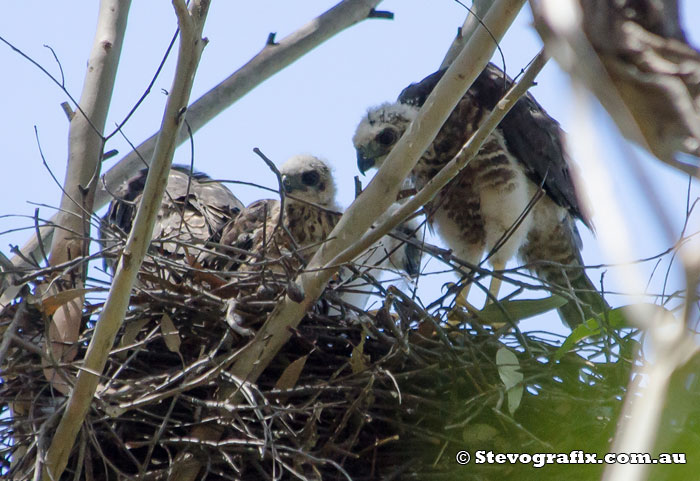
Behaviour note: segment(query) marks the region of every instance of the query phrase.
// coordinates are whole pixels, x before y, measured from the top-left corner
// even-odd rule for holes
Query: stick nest
[[[572,352],[554,361],[555,343],[507,328],[496,330],[473,323],[451,326],[443,321],[447,308],[434,304],[428,312],[400,290],[369,281],[369,288],[376,287],[383,304],[373,312],[355,311],[338,300],[343,288],[332,284],[293,332],[292,337],[254,385],[230,375],[226,370],[250,339],[231,328],[226,319],[226,293],[239,296],[245,286],[273,284],[273,289],[259,289],[235,306],[247,329],[257,329],[283,292],[265,270],[230,278],[155,255],[148,260],[71,457],[63,479],[107,480],[128,479],[163,480],[196,461],[203,467],[195,479],[354,479],[501,479],[512,476],[542,479],[592,479],[603,467],[566,465],[538,470],[526,465],[456,464],[457,451],[534,452],[568,452],[575,449],[606,450],[630,368],[626,360],[592,363]],[[38,269],[17,301],[2,313],[0,325],[9,344],[2,361],[0,434],[3,452],[0,471],[14,481],[34,478],[68,399],[50,385],[41,368],[48,363],[43,341],[52,301],[38,300],[30,293],[56,273]],[[82,336],[76,360],[62,367],[66,380],[73,382],[103,303],[99,295],[86,303]],[[511,366],[523,375],[522,400],[513,402],[504,382],[509,369],[497,363],[497,352],[506,348],[517,356],[519,366]],[[289,286],[289,282],[278,278],[278,285]]]

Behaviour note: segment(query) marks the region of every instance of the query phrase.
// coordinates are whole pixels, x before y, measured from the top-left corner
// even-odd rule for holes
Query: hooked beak
[[[289,194],[293,192],[298,186],[296,183],[294,178],[283,174],[282,179],[282,185],[285,192],[285,193]]]
[[[365,157],[362,151],[358,150],[357,155],[357,164],[360,171],[363,176],[367,171],[375,166],[375,158],[369,158]]]

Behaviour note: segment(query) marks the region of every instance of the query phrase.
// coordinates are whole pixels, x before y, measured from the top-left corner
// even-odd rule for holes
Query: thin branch
[[[372,181],[345,213],[329,236],[330,240],[322,245],[309,263],[309,270],[322,269],[317,272],[304,272],[297,280],[307,295],[302,303],[293,302],[287,297],[275,309],[246,349],[232,367],[231,371],[234,376],[253,382],[290,337],[290,329],[297,326],[307,309],[321,293],[334,271],[325,267],[341,258],[338,254],[350,252],[359,254],[373,242],[368,242],[358,249],[353,248],[360,234],[369,230],[371,225],[393,203],[404,180],[420,157],[430,144],[456,104],[485,66],[496,47],[490,35],[483,30],[478,30],[452,64],[426,101],[418,116],[391,152]],[[484,20],[496,38],[501,38],[523,5],[523,0],[499,0]]]
[[[488,31],[483,22],[483,19],[493,4],[495,0],[474,0],[471,8],[458,0],[454,1],[466,9],[469,13],[462,26],[459,28],[456,36],[448,50],[439,68],[447,68],[462,50],[478,27],[484,28]],[[505,66],[505,61],[503,52],[499,49]]]
[[[9,326],[6,328],[0,343],[0,364],[4,365],[5,357],[11,343],[13,337],[24,317],[26,313],[26,303],[22,302],[18,307]]]
[[[133,115],[141,104],[143,103],[150,93],[164,66],[171,52],[179,33],[179,29],[173,36],[150,82],[141,96],[134,105],[129,112],[119,124],[115,128],[111,133],[105,136],[105,142],[118,132],[121,132],[124,126]],[[107,160],[104,157],[103,160]]]
[[[273,45],[266,45],[261,52],[238,70],[189,106],[186,113],[187,121],[194,133],[220,113],[245,95],[262,82],[297,60],[311,50],[341,31],[366,19],[370,10],[381,0],[345,0],[293,33]],[[105,174],[106,184],[110,186],[118,185],[132,175],[141,165],[137,155],[133,151]],[[144,158],[150,158],[157,138],[157,132],[136,148]],[[96,207],[100,207],[110,200],[101,190],[96,197]],[[177,140],[178,145],[186,140],[186,136],[182,132]]]
[[[45,249],[43,249],[43,243],[41,240],[41,236],[39,220],[39,208],[35,208],[34,219],[35,234],[39,240],[40,253],[41,253],[43,261],[48,265],[48,258],[46,254]]]
[[[24,58],[31,63],[40,70],[52,81],[60,88],[79,110],[81,109],[80,105],[74,98],[70,93],[64,86],[62,82],[60,82],[49,72],[40,64],[10,42],[4,38],[5,37],[0,36],[0,42],[5,44],[15,52]],[[95,129],[96,132],[99,129]]]
[[[272,172],[275,174],[278,185],[278,191],[280,199],[280,211],[275,229],[275,230],[283,228],[284,212],[285,211],[286,197],[281,173],[272,161],[256,146],[252,151],[261,158]],[[263,234],[267,230],[263,229]],[[296,250],[299,246],[294,246]]]
[[[638,301],[628,307],[627,314],[632,321],[647,331],[646,343],[654,354],[653,363],[640,357],[635,364],[635,370],[630,379],[611,452],[651,452],[654,446],[671,375],[678,367],[684,365],[697,350],[695,337],[689,334],[686,324],[694,310],[692,305],[697,286],[698,270],[684,258],[687,278],[687,298],[684,305],[684,320],[676,319],[673,314],[661,308],[651,309],[643,303],[646,287],[643,282],[644,277],[632,261],[627,261],[630,254],[628,246],[635,244],[628,228],[628,220],[621,212],[618,190],[605,164],[591,102],[591,98],[580,83],[574,82],[577,129],[570,137],[570,145],[576,157],[585,158],[587,167],[595,180],[595,197],[589,195],[606,208],[597,210],[598,236],[602,246],[618,263],[617,273],[628,290]],[[642,481],[649,467],[642,464],[610,464],[604,471],[603,480],[608,481],[623,479],[633,481]],[[697,252],[697,243],[690,242],[684,249]],[[640,386],[638,380],[644,378],[644,385]]]
[[[54,50],[51,46],[45,44],[44,47],[50,50],[55,60],[57,65],[58,65],[61,76],[61,80],[60,84],[61,88],[65,89],[65,77],[61,62],[60,61],[57,55]]]
[[[113,280],[109,295],[98,320],[74,388],[46,455],[46,461],[43,471],[43,479],[59,479],[65,468],[76,438],[89,409],[102,372],[127,309],[131,290],[151,238],[156,216],[165,187],[176,144],[176,139],[184,119],[182,113],[188,103],[193,81],[204,44],[201,36],[209,5],[206,0],[192,2],[190,14],[182,0],[173,0],[181,32],[178,60],[172,88],[168,97],[158,140],[154,150],[153,159],[137,214]]]
[[[59,212],[56,222],[57,232],[53,237],[48,262],[53,265],[86,255],[88,251],[90,220],[97,183],[93,179],[99,177],[100,161],[104,144],[102,136],[111,99],[129,11],[129,1],[103,0],[100,4],[97,27],[86,72],[78,110],[71,120],[69,131],[69,153]],[[74,345],[81,329],[83,297],[73,300],[60,307],[52,317],[46,337],[47,347],[54,358],[61,362],[70,362],[78,352]],[[86,269],[75,270],[64,277],[70,287],[82,288]],[[47,367],[44,372],[53,387],[67,395],[69,387],[63,383],[54,382],[55,370]]]
[[[197,100],[187,108],[187,120],[194,133],[224,110],[233,104],[264,81],[291,64],[327,40],[344,30],[368,18],[369,12],[382,0],[344,0],[332,8],[277,43],[266,47],[241,68]],[[156,132],[105,173],[103,186],[97,190],[94,203],[95,211],[106,204],[112,199],[104,186],[112,190],[130,177],[138,170],[143,167],[142,158],[150,158],[154,150],[158,133]],[[37,240],[32,237],[21,249],[24,256],[14,256],[12,260],[16,267],[27,267],[24,259],[37,250]],[[50,241],[53,228],[48,228],[44,238]],[[185,141],[185,135],[177,138],[178,145]],[[5,303],[6,299],[2,297],[0,304]],[[7,43],[1,36],[0,41]]]
[[[393,20],[394,18],[394,13],[390,11],[377,10],[373,8],[374,9],[371,9],[367,17],[368,18],[384,19]]]
[[[328,264],[333,265],[342,264],[352,258],[380,237],[384,235],[422,206],[432,199],[440,189],[447,185],[452,178],[458,173],[479,150],[487,138],[518,100],[533,83],[536,76],[546,64],[548,57],[544,52],[540,52],[530,65],[520,81],[512,87],[500,101],[480,127],[447,165],[426,184],[414,197],[402,204],[393,216],[367,233],[357,243],[350,246],[331,260]]]

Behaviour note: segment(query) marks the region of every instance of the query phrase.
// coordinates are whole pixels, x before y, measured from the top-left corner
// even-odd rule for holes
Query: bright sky
[[[436,70],[467,12],[453,0],[386,0],[378,8],[395,12],[395,20],[369,20],[346,30],[254,90],[199,131],[195,137],[195,167],[215,178],[243,180],[275,187],[275,178],[252,151],[256,146],[279,165],[292,154],[308,152],[328,159],[335,169],[340,203],[346,207],[353,199],[353,177],[358,174],[351,139],[358,121],[369,106],[395,99],[402,88]],[[61,182],[65,174],[68,123],[60,105],[67,96],[35,67],[5,46],[0,44],[0,60],[5,75],[0,76],[0,90],[5,92],[4,114],[0,120],[0,149],[6,172],[0,179],[0,215],[34,215],[35,203],[57,207],[61,192],[42,163],[34,130],[35,126],[49,168]],[[253,2],[213,1],[204,31],[209,40],[197,74],[192,99],[196,99],[242,65],[263,47],[270,31],[281,39],[332,6],[334,1],[279,2],[270,0]],[[0,34],[60,79],[59,68],[45,44],[53,48],[64,70],[66,89],[79,99],[88,54],[93,40],[98,2],[82,2],[79,8],[69,9],[62,3],[27,0],[5,4],[0,24]],[[107,129],[121,121],[148,85],[177,25],[170,2],[133,2]],[[648,214],[647,195],[628,181],[627,166],[615,128],[602,111],[597,113],[607,154],[604,163],[609,165],[636,243],[629,250],[638,258],[655,255],[669,247],[673,240],[663,235],[658,223]],[[635,149],[641,165],[668,214],[677,236],[684,219],[687,179]],[[551,60],[531,92],[568,132],[575,132],[568,79]],[[126,136],[136,145],[156,131],[160,123],[165,99],[162,89],[170,89],[175,57],[174,53],[147,99],[123,130]],[[502,44],[508,73],[515,76],[541,48],[539,38],[532,27],[527,4]],[[595,238],[581,226],[587,265],[615,261],[601,252]],[[422,280],[420,295],[426,303],[439,295],[442,283],[455,278],[447,276]],[[32,230],[0,236],[0,250],[9,255],[9,244],[24,244]],[[117,149],[121,154],[105,162],[105,171],[130,150],[125,140],[115,136],[105,149]],[[33,225],[31,219],[2,217],[0,231]],[[235,187],[235,192],[246,204],[266,195],[260,191]],[[700,3],[685,1],[683,19],[700,18]],[[700,24],[685,21],[692,43],[700,45]],[[189,163],[189,146],[177,151],[175,162]],[[655,276],[654,289],[660,290],[666,263],[662,263]],[[587,174],[585,159],[577,159],[586,182],[597,182]],[[613,274],[605,287],[625,291]],[[48,219],[53,213],[52,208],[41,206],[41,216]],[[610,298],[614,306],[624,301]],[[435,261],[427,267],[442,268]]]

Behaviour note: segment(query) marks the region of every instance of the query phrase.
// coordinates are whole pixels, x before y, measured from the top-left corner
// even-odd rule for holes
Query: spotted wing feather
[[[223,226],[237,215],[244,206],[225,185],[212,180],[204,174],[190,171],[188,167],[174,166],[169,173],[168,182],[158,213],[152,236],[153,240],[166,240],[159,247],[168,254],[182,254],[176,242],[167,242],[168,239],[191,243],[202,243],[206,241],[218,241]],[[104,246],[109,247],[115,244],[113,230],[128,234],[131,230],[146,182],[148,170],[143,169],[118,188],[103,220],[100,237]]]
[[[498,128],[501,132],[511,154],[525,166],[528,177],[537,185],[542,185],[549,196],[559,205],[565,208],[575,217],[590,225],[580,206],[574,187],[563,143],[563,133],[557,121],[550,117],[531,95],[527,95],[521,98],[505,117]],[[499,68],[489,63],[486,68],[477,78],[468,91],[479,104],[481,108],[492,110],[513,82]],[[447,70],[443,69],[432,74],[424,79],[405,88],[398,97],[399,102],[418,106],[422,106],[427,98]]]
[[[271,199],[263,199],[252,203],[242,210],[238,216],[223,229],[220,243],[225,246],[231,246],[248,252],[256,256],[262,254],[265,245],[271,241],[270,237],[276,224],[276,219],[279,214],[279,201]],[[245,260],[245,254],[239,254],[239,260]]]

